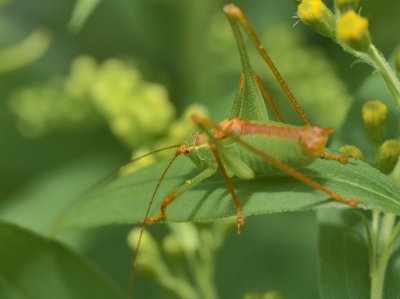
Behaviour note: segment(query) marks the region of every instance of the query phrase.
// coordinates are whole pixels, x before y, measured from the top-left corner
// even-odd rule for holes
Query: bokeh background
[[[183,1],[154,0],[52,1],[2,0],[0,10],[0,219],[12,222],[42,234],[47,234],[50,221],[70,202],[102,176],[130,159],[132,154],[183,141],[182,137],[194,130],[187,117],[190,111],[199,110],[217,122],[228,117],[241,72],[240,60],[231,29],[221,10],[228,1],[204,0]],[[332,41],[314,32],[308,27],[293,18],[296,8],[290,0],[250,1],[238,0],[234,4],[240,7],[257,33],[312,123],[327,127],[332,126],[339,132],[362,84],[372,71],[368,65],[356,64],[350,69],[353,58]],[[241,238],[232,231],[219,253],[216,265],[216,285],[220,298],[239,298],[249,291],[265,292],[276,288],[287,298],[318,298],[315,212],[292,212],[248,217]],[[123,290],[127,291],[133,254],[126,245],[126,236],[132,225],[107,227],[57,236],[59,240],[99,265]],[[363,15],[369,19],[373,42],[386,58],[392,54],[399,42],[400,2],[393,0],[359,0]],[[255,70],[269,90],[287,123],[302,124],[250,42],[248,46],[250,59]],[[149,280],[138,275],[134,282],[135,298],[175,298],[173,294],[165,291]],[[158,238],[168,231],[164,225],[155,225],[149,229]],[[350,117],[361,124],[361,114]],[[327,6],[332,8],[332,1],[326,1]]]

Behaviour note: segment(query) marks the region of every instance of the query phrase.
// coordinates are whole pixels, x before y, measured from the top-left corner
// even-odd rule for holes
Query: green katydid
[[[239,8],[232,5],[228,5],[223,8],[236,37],[243,68],[243,72],[229,119],[222,121],[216,126],[209,121],[196,115],[191,116],[193,120],[202,128],[204,132],[193,132],[187,140],[175,146],[179,148],[159,181],[149,205],[144,219],[134,259],[128,298],[130,297],[135,266],[141,238],[146,223],[150,224],[166,217],[166,207],[182,194],[188,191],[206,178],[214,174],[219,168],[234,200],[237,210],[236,226],[240,235],[240,226],[244,224],[242,217],[242,208],[228,177],[235,175],[243,179],[251,179],[255,176],[254,172],[268,174],[275,172],[277,168],[313,187],[327,193],[333,200],[345,203],[354,208],[359,203],[366,204],[355,199],[345,198],[318,184],[294,169],[309,165],[321,156],[325,159],[333,159],[346,163],[348,157],[357,158],[353,156],[328,154],[324,150],[327,139],[327,133],[332,132],[332,128],[323,129],[318,126],[311,126],[286,84],[272,62]],[[241,34],[238,22],[240,22],[255,44],[260,53],[269,66],[304,123],[304,127],[291,126],[284,123],[269,94],[259,78],[253,73]],[[151,205],[160,184],[166,172],[177,156],[182,154],[186,156],[202,171],[197,175],[189,180],[164,199],[161,205],[161,213],[154,217],[148,217]],[[280,122],[269,121],[262,94],[266,98]],[[206,127],[213,127],[212,131],[207,131]]]

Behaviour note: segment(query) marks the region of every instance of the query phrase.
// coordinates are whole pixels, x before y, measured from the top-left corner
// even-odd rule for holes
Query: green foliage
[[[400,290],[398,284],[400,265],[396,261],[400,244],[394,229],[392,236],[392,229],[394,222],[390,223],[395,218],[387,214],[383,219],[371,219],[370,213],[339,210],[318,210],[317,215],[319,227],[318,236],[318,254],[320,285],[321,295],[325,298],[352,298],[356,297],[369,298],[382,298],[382,293],[386,299],[397,298]],[[381,284],[380,293],[376,294],[374,288],[371,289],[371,280],[373,286],[377,278],[384,282],[384,289]],[[386,270],[386,265],[382,266],[382,257],[387,263],[390,258],[391,263]],[[389,243],[384,243],[387,236],[391,237]],[[382,221],[382,227],[378,226],[380,220]],[[376,224],[369,227],[371,221]],[[394,256],[390,256],[394,249]]]
[[[128,64],[116,59],[111,59],[98,66],[95,60],[90,57],[83,56],[74,60],[71,66],[71,73],[68,77],[51,82],[47,84],[24,89],[14,94],[10,101],[10,106],[19,119],[19,126],[25,135],[36,137],[55,130],[87,127],[99,125],[106,120],[113,133],[132,148],[151,144],[151,140],[165,133],[167,128],[175,114],[175,110],[169,101],[167,92],[163,86],[143,81],[139,72],[133,67]]]
[[[320,286],[321,295],[324,298],[351,298],[355,297],[368,298],[370,292],[369,269],[368,245],[366,234],[366,229],[361,217],[352,211],[330,210],[322,210],[317,212],[319,228],[318,233],[318,254]]]
[[[1,261],[0,268],[0,298],[6,298],[72,298],[102,298],[107,299],[124,297],[122,292],[98,269],[59,243],[16,226],[5,222],[0,222],[0,241],[2,245],[0,249],[0,257]]]
[[[155,187],[167,163],[157,164],[125,177],[118,179],[75,206],[59,219],[52,231],[57,232],[65,230],[87,228],[114,223],[136,223],[142,220]],[[335,161],[318,160],[300,172],[329,189],[340,193],[344,197],[361,199],[367,203],[367,208],[393,213],[400,214],[400,189],[384,175],[364,162],[358,161],[351,161],[343,165]],[[242,203],[244,216],[265,213],[314,209],[333,207],[348,207],[344,204],[332,202],[328,196],[287,175],[277,171],[277,175],[257,175],[255,180],[242,180],[235,178],[231,180],[236,192]],[[236,208],[222,176],[214,175],[197,186],[190,191],[183,194],[168,208],[166,222],[178,222],[207,220],[236,215]],[[157,216],[163,198],[200,171],[186,159],[177,160],[173,165],[162,183],[162,188],[155,200],[149,216]],[[131,200],[134,193],[136,200]]]
[[[198,129],[187,119],[193,110],[206,112],[203,107],[189,105],[197,102],[206,105],[214,121],[225,119],[229,114],[241,69],[232,33],[221,11],[223,3],[216,1],[75,1],[40,1],[14,0],[1,7],[1,66],[6,69],[0,81],[0,98],[5,109],[0,109],[1,162],[0,219],[21,225],[25,230],[3,222],[0,228],[0,235],[10,237],[1,242],[0,252],[14,255],[13,263],[0,263],[0,277],[13,273],[16,282],[33,293],[41,286],[59,291],[51,297],[67,298],[76,277],[81,277],[86,290],[101,293],[83,298],[105,296],[116,280],[126,292],[132,256],[125,243],[128,228],[121,226],[110,226],[56,236],[64,246],[43,235],[49,223],[77,194],[110,170],[129,159],[129,151],[142,152],[182,142],[190,132]],[[244,206],[244,215],[291,210],[318,209],[319,237],[318,258],[322,272],[317,273],[315,212],[285,213],[246,217],[241,238],[235,235],[234,219],[226,219],[227,237],[218,234],[225,230],[201,222],[196,229],[203,243],[192,257],[175,265],[177,238],[188,241],[190,237],[183,233],[185,224],[172,224],[181,227],[161,238],[166,225],[147,226],[160,250],[161,262],[166,263],[171,275],[165,279],[181,276],[186,286],[198,290],[193,274],[207,269],[205,290],[218,293],[219,298],[238,298],[247,293],[256,298],[319,298],[321,293],[326,297],[341,298],[356,291],[367,296],[370,289],[368,271],[389,255],[376,252],[376,263],[369,261],[367,229],[360,216],[352,214],[353,210],[338,211],[344,204],[334,203],[324,194],[286,176],[278,174],[248,182],[233,178],[233,183]],[[301,24],[291,28],[290,18],[295,8],[290,1],[277,1],[272,5],[267,1],[260,3],[237,3],[243,10],[312,123],[335,128],[335,134],[330,137],[331,149],[353,144],[361,149],[370,164],[374,164],[374,151],[364,133],[360,107],[366,101],[379,99],[388,106],[388,129],[383,140],[398,138],[398,110],[377,72],[362,84],[370,69],[358,64],[349,69],[352,58]],[[167,162],[160,162],[149,168],[118,179],[71,208],[57,223],[57,230],[98,226],[110,223],[131,223],[142,219],[148,202]],[[381,174],[362,162],[350,160],[346,166],[332,161],[319,161],[305,172],[313,178],[341,194],[351,196],[368,203],[367,209],[398,213],[398,188]],[[210,219],[235,214],[235,206],[220,175],[216,175],[176,201],[167,211],[167,221]],[[370,31],[374,42],[385,55],[399,42],[387,35],[395,28],[400,2],[392,1],[384,5],[378,1],[364,0],[359,3],[365,16],[370,16]],[[300,124],[267,68],[251,44],[248,49],[255,72],[262,78],[287,123]],[[162,183],[151,213],[157,214],[162,197],[200,171],[180,156]],[[153,284],[141,276],[140,270],[135,276],[133,294],[135,298],[177,298],[174,294]],[[385,298],[391,298],[398,294],[398,242],[387,265],[387,274],[383,281]],[[46,53],[50,40],[47,31],[31,44],[17,43],[43,24],[53,33],[52,45]],[[88,265],[87,257],[99,264],[112,278],[99,274]],[[41,256],[45,253],[62,261],[47,269]],[[0,278],[0,297],[15,298],[14,290],[2,288],[5,280]],[[166,106],[151,102],[155,92]],[[372,233],[371,219],[369,210],[364,215]],[[63,270],[67,256],[76,261]],[[393,176],[399,183],[400,169],[398,164]],[[138,131],[131,123],[144,119]],[[141,108],[129,109],[131,99]],[[208,249],[216,258],[207,262]],[[393,237],[399,230],[398,224],[392,231]],[[19,50],[11,45],[24,45]],[[134,113],[142,109],[150,113]],[[5,108],[10,105],[15,114]]]

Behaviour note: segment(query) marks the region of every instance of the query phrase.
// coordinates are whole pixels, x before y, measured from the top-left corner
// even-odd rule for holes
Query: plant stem
[[[381,238],[380,243],[379,254],[377,260],[377,264],[373,266],[372,270],[370,274],[371,278],[371,299],[383,299],[383,291],[385,274],[388,262],[393,251],[393,244],[392,240],[393,236],[392,233],[396,215],[392,214],[386,214],[384,220]]]
[[[386,61],[373,44],[371,44],[369,48],[367,53],[369,57],[377,69],[377,70],[381,75],[385,82],[397,105],[400,109],[400,83],[397,77]]]
[[[400,82],[399,80],[387,62],[372,43],[371,43],[367,52],[366,53],[357,51],[350,47],[344,42],[337,41],[345,50],[375,67],[382,77],[386,84],[390,93],[391,93],[397,105],[400,109]]]
[[[375,210],[373,211],[372,226],[372,261],[370,272],[370,274],[371,278],[374,272],[375,274],[376,268],[376,258],[377,252],[378,232],[379,226],[380,212]]]

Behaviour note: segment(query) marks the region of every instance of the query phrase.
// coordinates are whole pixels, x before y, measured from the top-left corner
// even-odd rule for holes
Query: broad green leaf
[[[0,298],[22,298],[37,299],[92,298],[100,299],[123,298],[123,293],[107,278],[86,261],[57,242],[45,238],[15,225],[0,221]]]
[[[115,223],[136,223],[144,218],[150,200],[158,181],[169,162],[161,162],[125,177],[119,178],[74,206],[58,219],[53,228],[54,233],[66,230],[86,228]],[[364,162],[351,160],[346,164],[342,164],[336,161],[327,161],[319,159],[311,165],[302,169],[302,173],[329,189],[349,198],[356,198],[367,203],[367,208],[400,214],[400,189],[384,175]],[[255,180],[242,180],[235,177],[231,181],[237,195],[243,206],[243,215],[334,207],[347,208],[348,206],[342,203],[333,202],[328,195],[310,187],[292,177],[280,172],[275,175],[256,175]],[[166,221],[175,222],[206,220],[236,215],[236,208],[228,189],[222,177],[219,172],[175,200],[167,209]],[[186,157],[178,157],[167,173],[156,196],[149,215],[158,215],[162,200],[179,186],[200,172]]]
[[[348,210],[330,210],[320,210],[316,213],[319,226],[318,239],[319,286],[321,297],[325,299],[348,298],[369,298],[371,285],[369,274],[370,267],[369,262],[367,231],[361,215]],[[385,276],[384,289],[384,299],[391,299],[399,298],[400,288],[399,282],[400,276],[400,263],[399,259],[400,249],[400,240],[398,239],[394,249],[394,253],[389,261]],[[370,223],[371,213],[364,212],[365,217]]]
[[[346,211],[334,209],[320,210],[316,213],[319,226],[318,241],[319,286],[321,298],[328,299],[332,299],[369,298],[370,287],[369,270],[368,242],[366,235],[366,228],[360,216],[350,211]]]

